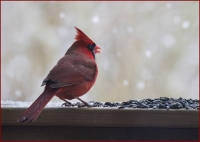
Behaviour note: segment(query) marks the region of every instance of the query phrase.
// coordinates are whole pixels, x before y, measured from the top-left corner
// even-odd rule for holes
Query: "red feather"
[[[94,54],[99,53],[100,53],[100,47],[96,46],[94,48],[92,52],[91,49],[89,45],[95,43],[79,29],[75,27],[77,31],[77,34],[75,38],[76,40],[68,50],[64,56],[58,62],[56,66],[52,69],[44,80],[42,84],[42,85],[46,85],[44,92],[37,98],[34,102],[21,116],[18,120],[18,122],[30,122],[35,121],[47,103],[51,100],[53,96],[56,96],[63,100],[68,99],[66,100],[70,100],[76,98],[78,99],[87,105],[89,105],[88,104],[79,98],[77,98],[83,95],[89,91],[95,82],[97,77],[98,71],[97,65],[95,61]]]
[[[75,39],[78,40],[76,41],[83,40],[87,42],[92,44],[93,43],[94,43],[88,36],[84,34],[81,30],[76,27],[75,28],[77,32],[76,37],[75,35]]]

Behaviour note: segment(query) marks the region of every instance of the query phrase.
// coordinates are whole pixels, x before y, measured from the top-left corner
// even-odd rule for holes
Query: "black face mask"
[[[92,54],[95,60],[95,58],[94,49],[96,45],[94,42],[93,44],[89,44],[87,47],[92,53]]]

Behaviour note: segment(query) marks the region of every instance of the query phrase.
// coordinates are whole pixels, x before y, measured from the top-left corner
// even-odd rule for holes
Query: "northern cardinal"
[[[75,27],[77,33],[75,37],[76,40],[67,51],[64,56],[58,62],[43,81],[42,86],[46,84],[44,91],[21,116],[17,121],[20,122],[31,122],[35,121],[46,105],[55,95],[67,103],[71,103],[66,100],[71,100],[75,98],[79,100],[88,106],[88,104],[84,101],[78,98],[88,92],[94,84],[96,80],[98,72],[97,65],[95,59],[95,55],[100,52],[101,48],[96,45],[92,40],[79,29]]]

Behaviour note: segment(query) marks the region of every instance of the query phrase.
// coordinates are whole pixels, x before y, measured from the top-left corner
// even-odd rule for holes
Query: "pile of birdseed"
[[[186,99],[179,97],[181,98],[175,99],[177,98],[159,97],[161,98],[151,99],[144,99],[139,101],[137,100],[131,100],[124,102],[104,102],[97,102],[91,101],[87,103],[91,106],[89,107],[101,107],[105,108],[114,107],[119,109],[128,108],[144,108],[161,109],[168,109],[166,110],[173,109],[199,109],[199,100],[195,99]],[[78,102],[77,103],[69,104],[65,105],[65,107],[88,107],[83,104],[84,103]]]

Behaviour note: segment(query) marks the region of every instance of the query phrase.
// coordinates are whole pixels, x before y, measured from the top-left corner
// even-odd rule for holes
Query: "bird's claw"
[[[91,107],[93,106],[87,103],[82,103],[78,105],[78,108],[85,107],[85,106],[90,107]]]
[[[74,104],[73,104],[70,102],[66,102],[62,104],[61,107],[63,106],[68,107],[73,107],[78,106],[78,108],[89,107],[94,107],[94,104],[85,102],[78,102]]]
[[[62,104],[61,107],[65,106],[66,107],[70,107],[75,106],[71,103],[66,102]]]

